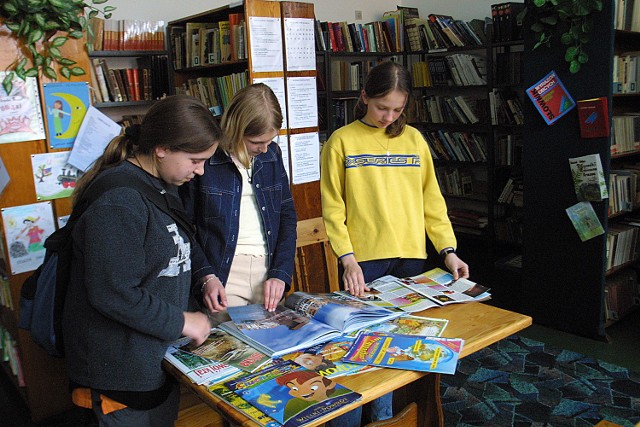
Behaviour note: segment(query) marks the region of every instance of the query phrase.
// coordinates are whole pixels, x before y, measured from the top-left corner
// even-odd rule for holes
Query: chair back
[[[297,222],[297,232],[294,286],[292,286],[291,292],[298,291],[317,293],[318,292],[333,292],[339,290],[338,268],[337,259],[330,245],[322,217],[317,217]],[[317,277],[324,277],[328,285],[328,289],[318,289]],[[319,267],[323,268],[324,272],[315,271]],[[318,258],[322,258],[322,262],[318,265]]]

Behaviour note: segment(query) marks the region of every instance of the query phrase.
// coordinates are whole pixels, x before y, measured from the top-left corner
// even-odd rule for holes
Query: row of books
[[[454,227],[464,227],[464,229],[485,230],[488,224],[488,216],[484,213],[468,209],[449,209],[448,214],[449,218]]]
[[[432,155],[435,160],[455,161],[464,162],[487,162],[487,151],[485,141],[479,134],[463,132],[456,132],[439,130],[437,131],[424,131],[422,132],[431,150]]]
[[[502,190],[498,196],[497,201],[498,203],[509,204],[513,204],[514,206],[523,207],[524,185],[523,178],[518,176],[512,176],[514,177],[509,177]]]
[[[243,13],[233,13],[228,15],[228,20],[216,22],[188,22],[183,26],[173,26],[169,27],[170,48],[173,54],[174,61],[173,65],[175,70],[186,68],[216,64],[247,59],[246,26]]]
[[[511,51],[509,52],[497,52],[495,56],[495,85],[516,85],[522,83],[523,71],[523,51]]]
[[[352,61],[346,61],[333,59],[330,64],[331,80],[331,91],[359,91],[364,85],[364,81],[370,70],[380,62],[372,60]],[[319,86],[320,90],[324,90],[324,76],[319,79],[323,81]]]
[[[632,220],[624,222],[618,222],[611,224],[607,227],[606,248],[607,259],[606,262],[606,270],[608,271],[612,269],[623,265],[637,259],[638,253],[638,248],[637,248],[640,223]]]
[[[8,277],[4,274],[0,272],[0,306],[8,307],[11,311],[14,308],[13,299],[11,292],[11,288],[10,283]]]
[[[484,56],[469,54],[457,53],[444,56],[434,56],[425,61],[420,61],[412,64],[413,78],[417,87],[454,86],[467,86],[486,85],[486,62]]]
[[[336,128],[343,126],[352,122],[355,120],[355,115],[354,111],[357,100],[356,98],[345,98],[343,99],[333,99],[331,102],[331,112],[334,118]]]
[[[496,240],[498,241],[516,245],[521,245],[523,241],[523,222],[522,217],[514,213],[513,215],[500,218],[497,218],[494,223],[494,232]]]
[[[168,82],[168,59],[166,55],[138,58],[138,68],[110,68],[106,60],[102,58],[92,58],[91,78],[96,102],[112,102],[145,101],[159,99],[169,94],[170,90]]]
[[[611,155],[613,155],[640,150],[640,114],[636,113],[629,113],[622,115],[613,115],[613,137],[611,140]]]
[[[636,0],[615,0],[615,30],[640,31],[640,3]]]
[[[395,29],[395,23],[392,27],[387,21],[375,21],[363,24],[356,23],[320,21],[316,21],[316,48],[321,51],[344,52],[402,52],[403,50],[396,44]]]
[[[613,60],[613,94],[620,93],[624,94],[629,93],[640,93],[640,65],[638,65],[640,53],[638,52],[629,52],[627,53],[615,54]]]
[[[468,197],[478,195],[478,191],[474,187],[474,180],[471,173],[467,170],[463,170],[456,167],[441,166],[436,168],[436,174],[441,190],[444,195],[455,196],[464,196]]]
[[[638,192],[640,188],[638,181],[640,177],[640,165],[636,165],[637,169],[632,169],[633,165],[624,165],[625,169],[621,169],[611,170],[609,174],[609,185],[608,189],[609,201],[609,215],[615,215],[625,212],[629,212],[640,205],[640,198]]]
[[[521,166],[523,157],[523,146],[522,135],[516,134],[509,134],[507,135],[502,135],[497,138],[495,142],[495,164],[501,166]]]
[[[452,48],[462,48],[486,45],[487,40],[485,32],[485,24],[484,20],[476,19],[470,21],[456,20],[452,16],[437,14],[429,14],[427,19],[422,19],[418,17],[407,19],[405,26],[409,43],[409,49],[414,52],[419,51],[433,51],[444,50]]]
[[[493,27],[492,40],[494,42],[505,42],[522,39],[522,34],[523,24],[521,19],[518,19],[518,15],[524,10],[524,3],[506,2],[507,3],[491,4],[491,15]]]
[[[617,321],[631,311],[635,306],[640,305],[640,290],[638,283],[638,274],[636,270],[632,268],[625,268],[614,275],[607,277],[606,285],[604,290],[605,294],[605,312],[606,320],[611,321]]]
[[[175,89],[177,94],[187,94],[198,98],[217,116],[221,115],[237,92],[248,85],[248,71],[238,73],[234,73],[218,77],[199,77],[194,79],[190,79],[181,86]]]
[[[145,20],[123,20],[103,19],[99,17],[94,17],[88,20],[91,28],[87,43],[91,50],[90,51],[115,50],[165,50],[165,25],[164,21]]]
[[[16,378],[17,382],[20,387],[25,387],[24,375],[20,358],[19,349],[16,342],[8,331],[0,324],[0,350],[1,362],[8,362],[11,372]]]
[[[483,122],[486,118],[484,113],[487,111],[485,99],[478,99],[460,95],[455,96],[439,95],[433,95],[431,96],[424,96],[416,101],[416,116],[419,121],[429,123],[447,123],[474,124]]]
[[[489,94],[489,109],[491,117],[491,124],[496,125],[520,125],[524,124],[524,115],[521,102],[517,95],[513,93],[494,88]]]

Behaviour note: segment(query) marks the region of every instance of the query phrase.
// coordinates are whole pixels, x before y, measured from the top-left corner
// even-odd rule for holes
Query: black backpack
[[[132,175],[116,173],[97,178],[87,190],[83,198],[73,210],[67,223],[48,237],[43,244],[46,250],[44,261],[23,284],[21,290],[18,327],[30,331],[34,342],[40,346],[51,356],[64,357],[64,351],[62,331],[62,317],[65,298],[70,278],[72,255],[72,233],[74,225],[90,204],[108,190],[118,187],[127,187],[136,189],[159,208],[170,216],[189,234],[189,238],[193,243],[195,228],[187,218],[180,201],[177,197],[171,197]]]

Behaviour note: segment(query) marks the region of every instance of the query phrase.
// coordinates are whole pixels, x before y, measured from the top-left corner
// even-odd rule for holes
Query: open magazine
[[[376,307],[395,308],[408,312],[415,312],[454,303],[462,303],[476,301],[484,301],[490,298],[489,288],[466,279],[461,278],[454,281],[453,275],[439,268],[435,268],[419,275],[406,278],[399,278],[390,275],[384,276],[367,284],[370,290],[365,297],[357,299]],[[347,292],[341,291],[340,294],[351,297]]]
[[[335,337],[401,316],[403,312],[398,312],[379,307],[374,307],[360,301],[336,294],[310,294],[302,292],[296,292],[286,298],[284,307],[279,305],[275,312],[268,312],[263,305],[257,304],[227,308],[232,320],[219,325],[220,329],[224,330],[269,356],[278,356],[330,340]]]

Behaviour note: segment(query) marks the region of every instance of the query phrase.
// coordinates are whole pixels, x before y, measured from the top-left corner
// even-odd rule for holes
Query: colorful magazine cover
[[[52,82],[54,83],[43,83],[44,101],[46,108],[47,125],[50,148],[71,148],[90,105],[89,83],[85,82]]]
[[[374,307],[356,300],[333,294],[309,294],[302,292],[296,292],[286,298],[284,307],[278,306],[275,312],[269,312],[260,304],[235,307],[229,307],[228,312],[232,320],[219,325],[219,328],[242,340],[271,357],[278,356],[315,345],[355,330],[400,316],[403,312],[394,312],[384,308]]]
[[[317,372],[322,376],[328,378],[333,378],[360,373],[373,370],[378,368],[369,366],[349,363],[345,363],[341,359],[346,354],[353,343],[353,338],[343,337],[338,337],[326,343],[318,344],[307,349],[294,352],[281,356],[281,360],[291,360],[306,368]]]
[[[217,396],[239,411],[243,413],[260,425],[264,427],[279,427],[281,424],[258,409],[227,387],[223,381],[209,386],[207,388],[209,392]],[[244,372],[240,372],[226,379],[228,380],[236,380],[248,375]]]
[[[406,315],[380,324],[373,325],[363,329],[361,331],[371,332],[392,333],[408,335],[437,337],[441,336],[449,321],[446,319],[430,318],[411,315]],[[347,335],[354,338],[359,331]]]
[[[221,362],[247,372],[253,372],[263,367],[264,364],[271,361],[271,358],[231,335],[219,329],[213,328],[204,343],[199,346],[194,346],[192,341],[188,338],[183,338],[181,342],[185,344],[178,347],[180,350],[194,354],[216,362]],[[180,345],[178,342],[173,345]]]
[[[574,108],[576,104],[553,69],[552,71],[535,84],[527,89],[527,94],[547,124],[551,125],[570,110]]]
[[[227,387],[264,413],[281,423],[286,427],[293,427],[302,426],[338,408],[360,399],[361,395],[339,384],[331,379],[323,377],[318,373],[304,368],[292,361],[286,362],[226,383]]]
[[[459,338],[421,337],[410,335],[361,332],[357,336],[353,345],[343,359],[349,362],[391,368],[449,374],[455,374],[458,360],[464,344],[464,340]]]
[[[604,230],[601,223],[590,202],[582,201],[566,209],[567,214],[570,219],[580,238],[583,242],[600,235],[604,234]]]
[[[237,368],[220,362],[214,361],[180,349],[185,344],[184,339],[180,339],[169,346],[165,354],[165,359],[179,370],[190,378],[195,384],[212,384],[216,382],[222,381],[241,371]]]

